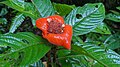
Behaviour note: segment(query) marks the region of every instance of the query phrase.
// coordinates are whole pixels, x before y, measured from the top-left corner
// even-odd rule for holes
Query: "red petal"
[[[41,18],[36,20],[36,24],[37,28],[38,28],[44,32],[42,33],[47,33],[47,25],[48,27],[47,19],[45,18]]]
[[[70,25],[66,25],[64,29],[64,32],[61,34],[50,34],[52,33],[48,34],[43,34],[44,39],[45,38],[51,43],[58,46],[62,46],[66,48],[67,49],[71,49],[71,45],[72,33],[72,27]]]

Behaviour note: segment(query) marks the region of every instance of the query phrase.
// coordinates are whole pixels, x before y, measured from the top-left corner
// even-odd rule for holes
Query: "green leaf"
[[[88,67],[88,63],[85,58],[85,56],[78,54],[77,54],[74,52],[67,50],[59,50],[58,53],[58,60],[61,62],[62,66],[63,67]]]
[[[56,14],[55,13],[55,12],[52,5],[50,0],[32,0],[32,2],[35,6],[36,8],[39,12],[41,16],[42,17],[46,17],[52,15]]]
[[[89,34],[85,36],[87,37],[85,41],[85,42],[89,42],[95,44],[95,45],[99,45],[103,44],[104,40],[103,42],[98,38],[102,37],[102,35],[100,34],[93,33],[89,33]],[[108,35],[103,35],[103,36],[107,36]]]
[[[100,56],[104,58],[99,59],[107,65],[107,67],[119,67],[120,65],[120,55],[115,52],[111,50],[108,50],[106,53],[106,55],[102,54],[104,55]],[[97,63],[93,65],[95,66],[93,67],[99,66],[97,67],[101,67],[101,65]],[[104,66],[103,65],[103,67],[104,67]]]
[[[47,46],[47,44],[50,44],[48,42],[41,37],[39,37],[31,33],[25,32],[20,32],[22,33],[12,34],[3,34],[5,35],[1,34],[0,37],[0,47],[8,47],[8,49],[4,52],[1,54],[0,55],[0,66],[8,65],[8,67],[11,66],[16,67],[17,65],[17,67],[21,66],[24,67],[29,66],[29,65],[34,63],[38,61],[40,59],[50,50],[50,46]]]
[[[114,13],[112,14],[120,15],[120,13],[119,12],[114,10],[110,10],[110,12]]]
[[[40,13],[36,10],[38,9],[35,9],[35,6],[31,3],[25,2],[25,4],[24,9],[25,7],[24,11],[21,12],[25,14],[25,15],[30,17],[34,19],[35,20],[39,18],[40,17],[42,17],[38,14]]]
[[[62,58],[58,58],[62,65],[62,67],[91,67],[89,66],[88,65],[89,62],[86,61],[85,56],[81,55],[70,55]]]
[[[113,51],[111,50],[106,50],[103,48],[90,43],[85,43],[82,47],[82,48],[79,46],[74,46],[76,45],[71,46],[74,47],[72,49],[73,51],[87,56],[88,57],[89,57],[95,60],[93,64],[93,67],[97,67],[95,66],[100,67],[105,67],[103,66],[108,67],[113,67],[120,66],[120,55],[119,55]]]
[[[2,10],[0,12],[0,16],[2,16],[8,13],[7,9],[6,8],[2,8]]]
[[[101,3],[96,3],[94,4],[87,4],[82,7],[78,7],[76,8],[72,11],[71,12],[65,19],[65,22],[70,25],[73,26],[73,34],[74,36],[86,34],[90,32],[96,28],[98,24],[102,22],[103,21],[105,16],[105,12],[104,5]]]
[[[32,18],[31,17],[32,24],[35,28],[36,25],[36,20]]]
[[[4,1],[0,2],[1,3],[2,3],[10,7],[19,11],[23,11],[24,9],[24,5],[25,7],[24,1],[16,0],[6,0],[8,1]]]
[[[58,15],[64,16],[70,13],[72,10],[73,9],[75,8],[75,5],[71,5],[61,4],[53,3],[55,10],[60,14]]]
[[[104,22],[99,23],[98,26],[91,32],[94,32],[102,34],[111,34],[111,33],[109,29]]]
[[[57,53],[58,56],[61,57],[65,57],[65,56],[70,54],[72,52],[70,50],[62,49],[64,50],[59,50]]]
[[[25,18],[23,15],[24,14],[18,14],[20,15],[15,15],[17,16],[13,19],[12,24],[9,31],[10,33],[14,33],[17,28],[21,25]]]
[[[105,43],[106,48],[113,49],[115,49],[120,48],[120,32],[112,35],[111,35],[104,40],[104,45]],[[103,38],[102,37],[102,39],[103,39]]]
[[[0,18],[0,24],[7,24],[7,22],[6,18]]]
[[[45,67],[41,60],[39,60],[40,61],[33,63],[35,64],[30,65],[33,67]]]
[[[84,42],[83,41],[80,37],[76,36],[72,36],[72,41],[75,45],[76,44],[80,46],[83,45]]]
[[[115,8],[119,9],[117,10],[120,10],[120,6]]]
[[[106,15],[106,19],[117,22],[120,22],[120,13],[119,15],[112,13],[110,13]]]
[[[1,3],[6,5],[24,14],[35,19],[35,20],[40,17],[39,13],[38,12],[35,8],[33,4],[28,2],[26,2],[19,0],[6,0],[8,1],[4,1],[0,2]]]

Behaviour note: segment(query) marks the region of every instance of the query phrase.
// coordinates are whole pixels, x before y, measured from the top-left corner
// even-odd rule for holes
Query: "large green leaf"
[[[120,48],[120,32],[109,36],[104,40],[104,45],[105,43],[106,48],[113,49],[115,49]],[[102,39],[104,38],[102,37],[101,37]]]
[[[114,13],[110,13],[106,15],[106,19],[111,20],[116,22],[120,22],[120,12],[119,15]]]
[[[93,67],[97,67],[95,66],[100,67],[105,67],[103,66],[108,67],[113,67],[120,66],[120,55],[119,55],[113,51],[111,50],[106,50],[103,48],[95,45],[91,43],[87,43],[82,46],[83,47],[73,45],[73,49],[72,49],[74,52],[82,54],[87,56],[88,57],[89,57],[95,60],[93,64]]]
[[[15,67],[18,66],[16,67],[23,66],[21,67],[26,66],[27,66],[34,63],[35,62],[36,62],[41,58],[50,50],[50,46],[47,46],[48,42],[41,37],[35,36],[34,34],[26,32],[20,32],[22,33],[12,34],[3,34],[5,35],[1,34],[0,37],[0,47],[8,47],[8,49],[0,54],[0,66],[5,67],[3,66],[7,66],[6,65],[10,67],[11,66]]]
[[[15,31],[17,28],[18,27],[21,25],[25,18],[23,15],[24,14],[18,14],[20,15],[15,15],[17,16],[13,19],[12,24],[9,31],[11,33],[15,32]]]
[[[67,56],[60,57],[58,58],[62,65],[62,67],[90,67],[88,66],[89,62],[85,59],[85,56],[81,55],[65,55]],[[65,52],[63,51],[61,50],[61,52]],[[59,53],[61,54],[60,51]]]
[[[24,11],[22,11],[26,16],[30,16],[29,17],[34,19],[35,20],[39,18],[40,17],[42,17],[38,14],[40,13],[36,10],[38,9],[35,9],[35,7],[32,3],[26,2],[25,3],[24,9],[25,7]]]
[[[6,0],[8,1],[4,1],[0,2],[1,3],[6,5],[18,11],[23,13],[24,14],[33,18],[36,19],[40,17],[39,14],[32,3],[26,2],[25,2],[22,0],[23,1],[19,0]]]
[[[100,3],[97,3],[93,4],[87,4],[82,7],[78,7],[76,8],[72,11],[71,12],[65,19],[65,22],[70,25],[73,26],[73,34],[74,36],[79,35],[87,34],[88,33],[95,29],[99,23],[100,23],[104,20],[105,14],[105,12],[104,5]]]
[[[73,41],[74,45],[72,45],[72,51],[75,53],[79,53],[76,55],[81,55],[81,54],[86,56],[87,60],[91,62],[91,59],[93,61],[92,64],[90,62],[90,65],[92,65],[92,67],[97,67],[95,66],[100,67],[105,67],[103,66],[108,67],[115,67],[120,65],[120,55],[119,55],[113,51],[109,49],[105,49],[105,48],[101,46],[97,46],[97,44],[92,41],[91,42],[87,42],[83,43],[83,44],[80,42],[79,37],[75,37]],[[83,45],[81,45],[77,44],[79,43],[80,43],[81,44]],[[77,42],[78,42],[78,43],[75,43]]]
[[[36,8],[39,12],[40,13],[41,17],[45,17],[55,14],[55,12],[52,5],[50,0],[32,0],[32,2],[35,6]]]
[[[109,29],[105,23],[103,22],[99,23],[99,25],[93,30],[91,31],[94,32],[102,34],[111,34],[110,30]]]
[[[57,52],[58,56],[58,60],[61,62],[62,66],[63,67],[88,67],[88,63],[90,63],[86,60],[85,56],[84,56],[81,54],[68,50],[60,50]]]
[[[75,5],[69,5],[63,4],[53,3],[54,7],[58,13],[59,15],[64,16],[70,13],[72,10],[73,9],[75,8]]]
[[[0,3],[2,3],[10,7],[19,11],[23,11],[24,9],[24,4],[25,6],[24,1],[16,0],[6,0],[1,2]]]

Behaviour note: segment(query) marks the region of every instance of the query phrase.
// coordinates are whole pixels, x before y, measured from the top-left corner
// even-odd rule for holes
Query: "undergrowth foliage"
[[[120,26],[119,27],[120,17],[120,6],[116,7],[116,10],[110,10],[108,13],[105,9],[105,7],[103,3],[87,3],[83,6],[79,6],[77,7],[74,5],[60,4],[52,2],[49,0],[32,0],[28,2],[24,0],[5,0],[0,2],[0,8],[2,8],[0,12],[0,67],[21,66],[25,67],[30,66],[40,67],[44,67],[46,64],[43,65],[43,62],[48,62],[47,65],[57,67],[55,66],[66,67],[79,67],[77,66],[84,67],[119,67],[120,65],[120,35],[120,30],[119,32]],[[58,14],[64,17],[65,23],[71,25],[73,29],[73,34],[71,48],[73,49],[69,50],[63,49],[63,47],[58,47],[54,46],[51,44],[40,35],[39,36],[37,35],[42,33],[38,32],[41,31],[36,29],[35,22],[38,18],[46,17],[57,14]],[[27,31],[21,32],[21,30],[20,30],[23,26],[24,30],[25,28],[29,27],[28,29],[32,30],[30,31],[32,32],[25,30]],[[29,21],[25,21],[26,18],[30,17]],[[24,23],[26,23],[26,25],[20,26]],[[32,33],[33,30],[38,30],[34,32],[33,31]],[[28,26],[31,25],[31,27]]]

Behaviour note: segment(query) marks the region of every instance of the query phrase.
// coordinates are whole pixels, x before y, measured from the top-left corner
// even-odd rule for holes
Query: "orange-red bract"
[[[58,34],[49,33],[47,30],[48,30],[48,20],[47,19],[55,20],[56,21],[60,23],[64,24],[64,20],[61,16],[57,15],[52,15],[54,16],[50,16],[45,18],[40,18],[36,20],[36,25],[41,31],[42,29],[42,34],[45,39],[46,39],[51,43],[58,46],[62,46],[67,49],[70,50],[71,49],[71,45],[72,33],[72,26],[68,25],[65,25],[63,32],[64,33]]]

